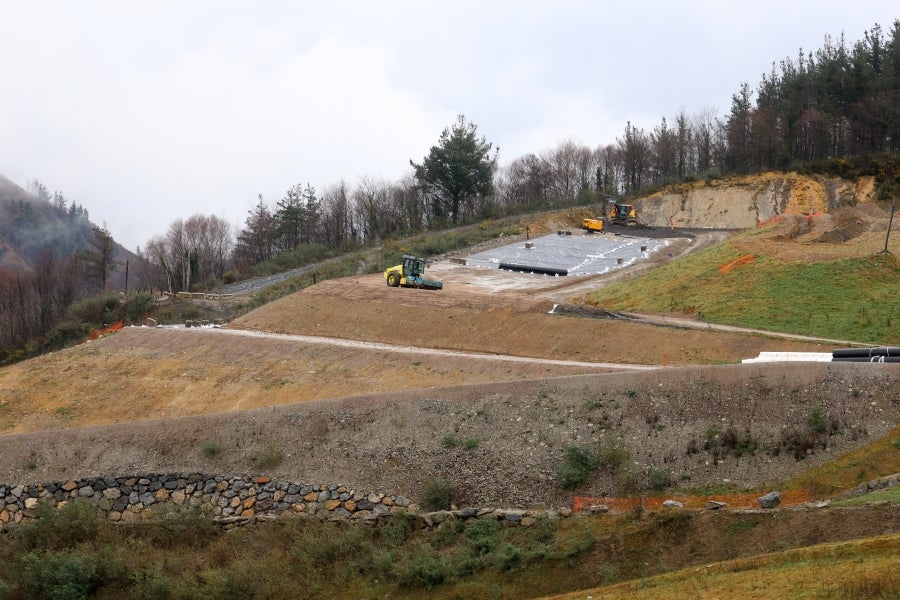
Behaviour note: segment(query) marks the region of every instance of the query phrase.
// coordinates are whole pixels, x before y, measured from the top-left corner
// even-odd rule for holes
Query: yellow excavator
[[[425,269],[425,259],[416,257],[409,255],[404,255],[401,264],[389,268],[384,271],[384,275],[386,282],[389,287],[407,287],[432,290],[441,290],[444,284],[440,281],[426,279],[422,275]]]
[[[638,225],[635,208],[632,204],[614,203],[609,212],[609,217],[613,224],[629,226],[630,227]]]

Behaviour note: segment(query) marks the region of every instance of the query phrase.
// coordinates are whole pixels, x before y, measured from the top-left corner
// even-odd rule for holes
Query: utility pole
[[[888,242],[892,226],[893,219],[895,211],[895,204],[892,204],[890,213],[889,224],[887,230],[884,249],[881,253],[889,254],[888,246]]]

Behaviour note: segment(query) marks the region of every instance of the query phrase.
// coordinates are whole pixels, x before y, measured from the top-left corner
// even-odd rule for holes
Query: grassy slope
[[[740,265],[725,273],[719,268],[745,255],[729,242],[688,256],[633,280],[628,280],[591,294],[588,299],[591,304],[612,310],[656,313],[679,313],[694,316],[699,314],[710,322],[838,339],[893,345],[900,344],[900,261],[891,255],[880,255],[811,264],[786,262],[764,255],[756,255],[752,262]]]
[[[702,567],[694,567],[648,579],[641,579],[609,587],[558,596],[553,600],[572,600],[588,597],[598,600],[658,598],[673,599],[720,598],[767,599],[771,598],[868,599],[896,598],[900,591],[900,534],[815,546],[785,552],[735,560]]]

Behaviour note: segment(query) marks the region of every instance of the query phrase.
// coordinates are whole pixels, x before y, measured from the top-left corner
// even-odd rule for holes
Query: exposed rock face
[[[638,203],[639,221],[651,226],[668,227],[730,229],[750,228],[782,214],[805,214],[830,211],[841,206],[854,206],[859,203],[872,201],[874,197],[874,186],[870,178],[861,178],[857,183],[821,176],[810,177],[793,173],[767,173],[756,176],[744,177],[739,180],[716,180],[678,186],[678,193],[670,190],[649,196]]]
[[[775,491],[768,493],[757,499],[760,508],[765,509],[772,509],[778,506],[781,502],[781,496],[779,492]]]

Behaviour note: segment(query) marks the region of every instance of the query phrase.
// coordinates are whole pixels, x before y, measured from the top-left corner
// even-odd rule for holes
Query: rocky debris
[[[666,508],[683,508],[683,503],[675,500],[667,500],[663,502],[663,507]]]
[[[775,491],[768,493],[757,499],[758,504],[760,508],[765,509],[773,509],[778,506],[781,502],[781,496],[779,492]]]
[[[707,510],[718,510],[726,507],[728,503],[718,501],[711,500],[707,502],[706,507]]]

